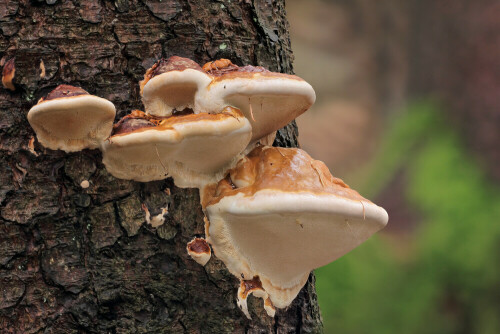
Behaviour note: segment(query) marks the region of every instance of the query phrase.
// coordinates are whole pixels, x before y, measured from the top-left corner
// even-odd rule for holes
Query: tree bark
[[[228,272],[222,262],[214,256],[204,268],[188,258],[185,244],[195,236],[204,236],[203,217],[197,190],[176,188],[171,179],[157,182],[143,183],[116,179],[106,172],[97,149],[69,154],[45,149],[35,142],[35,153],[29,149],[29,140],[35,136],[26,119],[27,112],[36,101],[58,85],[64,83],[80,86],[89,92],[112,101],[117,106],[117,119],[134,109],[143,109],[140,99],[138,82],[157,59],[174,55],[188,57],[200,63],[222,57],[227,58],[238,64],[258,64],[275,71],[292,73],[292,55],[283,0],[226,1],[170,0],[60,1],[0,0],[0,50],[1,66],[13,58],[15,68],[14,91],[0,89],[0,332],[6,333],[319,333],[322,327],[314,287],[313,274],[290,308],[278,310],[274,319],[266,316],[261,300],[251,299],[249,304],[253,320],[249,322],[236,305],[237,279]],[[141,205],[145,203],[152,215],[159,214],[162,207],[170,206],[164,224],[157,228],[147,225]],[[292,124],[279,131],[275,145],[297,146],[297,128]],[[90,188],[79,187],[82,180],[90,180]]]

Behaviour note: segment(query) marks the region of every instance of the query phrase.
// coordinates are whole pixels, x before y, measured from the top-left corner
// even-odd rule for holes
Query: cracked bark
[[[138,84],[144,73],[158,58],[178,55],[192,58],[200,63],[220,57],[229,58],[239,64],[262,65],[274,71],[292,73],[292,56],[283,1],[216,1],[212,2],[160,0],[70,1],[34,1],[0,0],[0,66],[13,58],[16,70],[14,79],[15,91],[0,89],[0,310],[0,326],[2,333],[314,333],[321,332],[321,321],[315,293],[313,276],[290,307],[279,311],[274,319],[265,316],[261,301],[250,297],[249,304],[254,321],[248,321],[236,305],[237,279],[228,273],[222,262],[213,257],[204,268],[191,260],[185,250],[186,243],[194,237],[203,235],[203,217],[196,189],[177,189],[170,179],[143,184],[114,178],[105,171],[98,149],[69,154],[44,149],[36,142],[34,155],[27,145],[34,134],[26,119],[28,109],[60,83],[74,84],[111,101],[117,106],[117,119],[135,108],[142,109]],[[142,202],[154,216],[168,204],[170,209],[163,225],[155,229],[146,225]],[[278,133],[275,145],[297,146],[297,128],[293,123]],[[90,188],[79,187],[82,180],[90,180]]]

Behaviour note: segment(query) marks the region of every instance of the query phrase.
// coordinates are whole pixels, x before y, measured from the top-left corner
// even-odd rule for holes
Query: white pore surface
[[[219,110],[228,105],[240,109],[251,123],[253,131],[252,142],[281,128],[307,110],[315,102],[315,93],[311,85],[304,81],[277,77],[265,77],[257,74],[252,78],[247,78],[223,80],[210,84],[206,91],[202,91],[197,95],[196,102],[197,107],[204,110]]]
[[[37,138],[42,145],[51,149],[62,149],[68,152],[80,150],[86,148],[94,148],[98,147],[100,142],[106,139],[111,134],[113,121],[115,116],[115,107],[110,101],[96,96],[88,95],[69,97],[46,101],[36,105],[28,112],[28,121],[37,134]]]
[[[167,116],[171,115],[173,109],[181,110],[187,108],[194,108],[194,101],[196,92],[209,84],[211,80],[208,75],[197,70],[191,69],[187,69],[182,71],[172,71],[164,73],[154,77],[147,82],[143,89],[143,94],[142,98],[146,113],[157,116]]]
[[[287,289],[305,283],[303,279],[311,270],[330,263],[350,251],[386,225],[388,218],[386,211],[372,203],[349,200],[333,195],[320,196],[307,193],[278,193],[268,190],[261,190],[251,197],[245,197],[241,194],[223,199],[217,204],[207,207],[210,223],[210,240],[216,255],[229,263],[236,272],[246,267],[250,268],[250,275],[259,275],[263,281],[269,280],[273,286]],[[273,302],[279,298],[271,295]]]
[[[200,187],[207,182],[213,182],[218,173],[226,165],[232,163],[235,158],[248,144],[251,134],[251,127],[245,119],[228,118],[221,121],[197,121],[175,124],[172,129],[157,130],[151,129],[125,135],[112,136],[103,146],[103,162],[110,173],[116,177],[144,182],[163,179],[171,175],[178,187]]]

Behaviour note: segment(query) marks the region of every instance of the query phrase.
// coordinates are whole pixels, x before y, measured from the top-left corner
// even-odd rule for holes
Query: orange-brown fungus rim
[[[153,128],[158,125],[154,121],[150,120],[150,115],[148,115],[139,110],[134,110],[129,114],[120,119],[118,122],[113,125],[111,136],[114,136],[122,134],[127,134],[131,133],[140,129],[144,129],[148,128],[149,129]],[[143,124],[132,123],[135,121],[143,121]]]
[[[254,292],[252,291],[260,290],[264,291],[262,284],[260,280],[259,276],[255,276],[250,280],[241,280],[240,285],[239,297],[242,299],[246,299],[250,293]]]
[[[273,308],[274,310],[275,308],[270,298],[269,297],[265,299],[264,304],[265,306],[269,306]]]
[[[209,74],[214,75],[218,75],[219,71],[221,73],[225,73],[226,71],[230,71],[237,70],[239,67],[231,62],[231,61],[227,59],[222,58],[217,60],[209,62],[203,65],[202,69]]]
[[[153,64],[151,68],[147,69],[144,75],[144,79],[139,82],[141,94],[142,94],[143,89],[147,82],[156,76],[172,71],[183,71],[189,69],[197,70],[204,73],[203,69],[199,64],[192,60],[188,58],[176,56],[172,56],[167,59],[161,58]],[[163,67],[168,69],[162,69]],[[191,65],[184,65],[189,64]]]
[[[342,180],[331,175],[326,166],[322,162],[313,159],[303,151],[299,149],[258,146],[248,154],[243,162],[227,172],[226,176],[216,184],[205,187],[202,206],[205,207],[216,204],[226,197],[236,196],[241,193],[246,197],[252,197],[260,190],[271,190],[277,194],[297,194],[306,193],[316,195],[334,196],[357,202],[361,201],[370,202],[348,186]],[[258,171],[256,175],[251,176],[256,180],[252,185],[239,188],[235,187],[230,175],[238,175],[238,173],[251,173]],[[307,178],[297,171],[295,165],[302,163],[308,173]],[[338,190],[345,191],[344,195],[336,194]],[[289,178],[294,176],[298,177],[291,182]],[[275,170],[274,174],[267,169]],[[274,158],[271,162],[270,157]],[[304,185],[301,188],[302,181]],[[296,156],[298,160],[294,160]]]
[[[222,81],[226,81],[231,82],[232,80],[249,79],[253,79],[257,80],[261,79],[264,80],[281,78],[286,79],[298,81],[303,81],[305,80],[297,76],[283,73],[275,72],[271,72],[267,70],[260,72],[255,71],[251,72],[239,71],[231,71],[223,74],[219,76],[213,74],[213,79],[210,85],[218,83]],[[247,68],[251,66],[250,65],[243,67],[243,68]]]
[[[85,95],[91,95],[86,91],[79,87],[73,86],[71,85],[61,84],[47,94],[47,96],[41,98],[38,103],[41,103],[58,99],[66,99],[79,97]]]
[[[172,115],[151,123],[155,123],[155,127],[146,127],[134,130],[135,131],[121,133],[111,136],[110,138],[132,134],[152,130],[157,131],[174,130],[174,125],[179,124],[192,122],[205,121],[215,122],[230,118],[234,118],[238,120],[244,117],[243,113],[238,109],[231,107],[226,107],[222,112],[215,114],[204,113],[183,115]]]
[[[137,109],[133,110],[128,114],[121,118],[118,122],[114,124],[114,128],[120,125],[124,122],[130,119],[141,119],[149,121],[156,124],[156,123],[160,121],[162,117],[150,115],[140,110]]]

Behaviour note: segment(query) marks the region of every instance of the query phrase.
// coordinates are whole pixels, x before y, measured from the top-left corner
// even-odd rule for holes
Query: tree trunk
[[[82,87],[90,93],[106,98],[117,106],[117,119],[134,109],[143,109],[140,99],[138,82],[157,59],[174,55],[188,57],[200,63],[222,57],[227,58],[238,64],[258,64],[275,71],[292,73],[292,57],[283,0],[229,1],[170,0],[60,1],[0,0],[0,56],[2,65],[13,58],[15,68],[14,91],[0,89],[0,292],[0,332],[8,333],[321,333],[321,322],[315,294],[313,274],[291,307],[278,311],[274,319],[267,316],[260,300],[251,299],[249,305],[254,319],[249,322],[236,305],[237,279],[228,272],[222,262],[214,256],[204,268],[189,258],[186,251],[186,242],[204,233],[203,215],[197,190],[176,188],[171,179],[157,182],[144,183],[115,179],[105,171],[98,149],[69,154],[45,149],[36,142],[34,152],[28,148],[34,134],[25,117],[30,107],[59,84],[66,83]],[[274,144],[284,146],[297,146],[297,129],[293,123],[280,131]],[[170,206],[164,224],[157,228],[147,225],[141,204],[145,204],[153,216],[159,214],[162,207]],[[79,183],[89,179],[90,187],[84,190]]]

